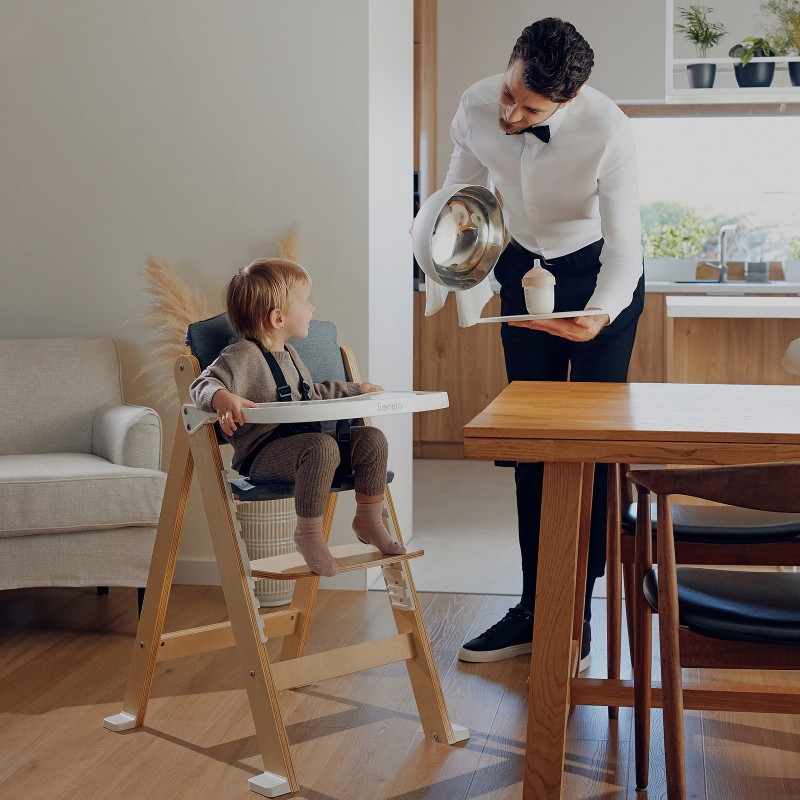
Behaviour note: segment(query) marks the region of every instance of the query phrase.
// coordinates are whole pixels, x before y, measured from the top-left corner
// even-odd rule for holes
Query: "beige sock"
[[[364,543],[368,543],[379,549],[381,553],[390,555],[405,554],[406,548],[398,542],[393,541],[383,521],[382,514],[383,503],[379,502],[373,503],[357,503],[356,512],[352,525],[358,539]]]
[[[329,550],[323,535],[323,516],[309,518],[303,517],[298,517],[294,537],[295,544],[309,567],[316,573],[322,576],[329,577],[335,576],[338,572],[338,567]]]

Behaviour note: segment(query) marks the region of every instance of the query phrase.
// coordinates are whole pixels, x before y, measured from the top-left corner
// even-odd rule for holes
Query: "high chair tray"
[[[255,408],[243,408],[244,417],[247,423],[279,424],[297,422],[327,421],[418,412],[447,408],[449,404],[448,392],[436,391],[384,391],[349,397],[321,400],[261,403]],[[206,421],[216,419],[216,414],[201,411],[191,404],[182,406],[182,416],[187,432],[192,433]]]
[[[601,309],[587,309],[589,310],[555,312],[540,314],[515,315],[480,318],[475,322],[480,323],[544,320],[566,318],[572,318],[582,316],[594,316],[608,313]]]

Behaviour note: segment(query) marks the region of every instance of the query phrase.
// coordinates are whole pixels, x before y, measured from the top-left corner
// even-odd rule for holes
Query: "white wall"
[[[282,2],[275,0],[137,0],[5,0],[0,7],[0,106],[4,120],[0,163],[0,257],[5,285],[0,293],[0,338],[109,335],[121,343],[126,400],[151,406],[155,401],[145,382],[133,380],[149,355],[150,333],[132,321],[147,309],[141,267],[149,254],[157,254],[209,298],[212,314],[222,309],[221,289],[236,267],[256,257],[276,254],[275,241],[296,219],[301,221],[301,260],[313,276],[317,317],[336,320],[342,341],[353,345],[365,376],[396,388],[411,388],[411,266],[407,231],[411,214],[412,0],[379,6],[374,0]],[[411,424],[391,427],[391,450],[406,529],[410,529]],[[193,496],[180,556],[185,563],[212,558],[207,531]],[[370,115],[380,110],[380,81],[392,87],[392,126],[381,129],[381,149],[377,149]],[[165,423],[165,458],[169,453],[174,423],[159,406]],[[370,183],[370,171],[380,169],[384,179],[379,187]],[[384,318],[399,335],[383,333]],[[383,49],[391,59],[375,57]]]
[[[595,64],[589,84],[618,101],[645,100],[663,100],[665,95],[666,7],[663,0],[608,0],[598,3],[581,0],[500,0],[491,4],[480,0],[438,0],[438,126],[437,169],[440,185],[444,178],[452,149],[449,127],[463,91],[478,79],[504,71],[512,48],[523,28],[540,18],[555,16],[571,22],[590,44],[595,54]],[[718,0],[712,20],[724,22],[730,33],[709,55],[726,55],[731,46],[746,35],[762,35],[764,22],[757,0]],[[693,49],[682,40],[675,39],[674,57],[694,56]],[[677,6],[688,6],[680,0],[670,0]]]

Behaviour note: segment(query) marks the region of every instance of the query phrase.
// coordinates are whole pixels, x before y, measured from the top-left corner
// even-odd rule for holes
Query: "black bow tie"
[[[532,126],[508,135],[516,135],[524,133],[532,133],[543,142],[548,143],[550,140],[550,129],[548,125],[540,125],[538,126]]]

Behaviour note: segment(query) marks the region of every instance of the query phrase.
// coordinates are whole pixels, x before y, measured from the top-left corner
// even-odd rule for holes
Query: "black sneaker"
[[[491,662],[531,653],[533,632],[533,614],[520,604],[510,609],[502,619],[479,636],[468,641],[460,648],[458,658],[463,661],[472,662]]]
[[[579,671],[582,672],[589,668],[591,656],[591,630],[590,621],[584,617],[583,624],[581,647],[581,652],[579,666]]]

